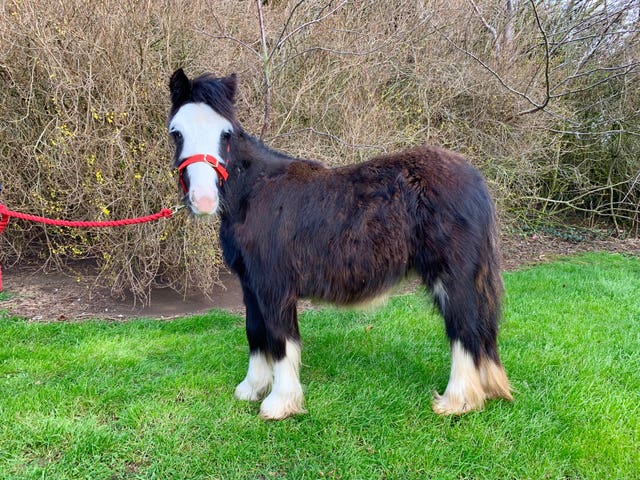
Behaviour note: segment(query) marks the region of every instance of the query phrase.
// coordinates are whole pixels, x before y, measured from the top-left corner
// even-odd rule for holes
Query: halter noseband
[[[186,185],[183,179],[184,170],[190,165],[195,163],[204,162],[210,164],[218,175],[220,185],[224,179],[226,181],[228,177],[228,173],[224,166],[225,165],[213,156],[208,154],[197,154],[184,159],[183,162],[178,167],[179,181],[181,187],[186,195],[187,191]]]

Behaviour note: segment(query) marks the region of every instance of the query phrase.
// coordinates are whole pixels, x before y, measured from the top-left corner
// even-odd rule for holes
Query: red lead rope
[[[160,212],[150,215],[127,219],[104,221],[74,221],[53,219],[39,216],[12,211],[2,204],[0,204],[0,234],[4,231],[11,217],[33,222],[56,226],[82,228],[90,228],[113,227],[123,226],[144,223],[157,220],[161,218],[169,218],[177,211],[178,207],[173,209],[163,208]],[[0,265],[0,292],[3,292],[2,279],[2,271]]]

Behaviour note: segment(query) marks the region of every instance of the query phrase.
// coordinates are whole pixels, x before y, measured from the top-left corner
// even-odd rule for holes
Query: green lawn
[[[242,318],[219,312],[172,321],[149,320],[114,323],[96,321],[38,324],[12,318],[0,319],[0,479],[44,478],[129,479],[270,479],[274,478],[415,479],[570,479],[640,478],[640,259],[610,254],[589,254],[505,275],[507,294],[500,344],[503,361],[516,391],[514,404],[493,400],[484,411],[457,418],[440,418],[430,411],[431,391],[445,389],[449,372],[449,354],[442,323],[421,294],[398,296],[376,313],[323,310],[306,312],[301,319],[304,346],[302,375],[309,413],[283,422],[263,422],[257,417],[258,405],[233,401],[233,389],[246,373],[247,351]]]

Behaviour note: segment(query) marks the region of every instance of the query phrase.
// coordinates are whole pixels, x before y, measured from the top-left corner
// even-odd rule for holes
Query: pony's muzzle
[[[218,182],[218,174],[211,164],[207,162],[198,160],[180,167],[180,185],[186,195],[187,203],[195,215],[212,215],[216,213],[219,205],[219,194],[217,186]]]
[[[194,189],[189,192],[189,206],[194,213],[198,215],[213,215],[216,211],[219,203],[217,194],[210,192],[204,192],[197,189]]]

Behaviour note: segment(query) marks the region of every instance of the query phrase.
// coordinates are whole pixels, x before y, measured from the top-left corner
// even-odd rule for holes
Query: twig
[[[602,72],[610,72],[618,70],[627,69],[627,73],[639,66],[640,66],[640,62],[636,61],[628,64],[610,67],[597,67],[585,72],[576,73],[576,74],[568,76],[553,87],[554,90],[563,85],[573,80],[583,77],[591,75]]]
[[[556,98],[569,95],[589,90],[604,83],[606,83],[616,78],[625,76],[635,69],[636,65],[632,65],[622,72],[607,77],[603,79],[588,85],[584,87],[573,90],[569,90],[558,93],[552,96]]]
[[[640,132],[636,132],[631,130],[624,129],[604,130],[605,131],[592,132],[578,131],[562,130],[550,128],[547,130],[554,133],[586,137],[602,137],[607,135],[618,134],[624,134],[633,136],[640,137]]]
[[[309,132],[316,135],[327,137],[344,146],[352,148],[364,149],[368,149],[385,150],[381,145],[359,144],[350,143],[345,141],[336,135],[331,133],[318,130],[312,127],[307,127],[294,130],[279,134],[273,137],[272,136],[272,140],[277,138],[291,136],[299,134],[305,132]]]
[[[297,4],[293,7],[286,20],[284,24],[280,34],[277,41],[276,41],[275,45],[279,45],[294,15],[294,14],[298,8],[305,0],[299,0]]]
[[[548,104],[551,97],[550,94],[550,62],[549,43],[547,35],[541,23],[535,4],[535,0],[530,0],[531,5],[533,10],[537,25],[542,35],[544,42],[544,49],[545,53],[544,57],[545,63],[545,97],[542,103],[533,107],[534,108],[519,112],[515,115],[520,116],[536,112],[544,109]]]
[[[496,51],[496,53],[499,53],[500,47],[498,40],[497,30],[489,24],[479,10],[474,0],[468,0],[471,4],[477,17],[479,18],[483,25],[491,34],[494,40]]]
[[[486,70],[506,89],[512,93],[521,97],[535,107],[535,111],[540,110],[540,105],[526,94],[510,86],[498,73],[475,54],[459,46],[450,38],[442,32],[440,32],[444,39],[452,45],[457,50],[472,58],[474,60]],[[516,115],[521,115],[520,113]]]
[[[228,35],[214,35],[207,32],[203,30],[195,30],[196,32],[206,36],[213,39],[228,40],[238,44],[243,47],[247,49],[258,57],[261,58],[260,52],[247,43],[242,41],[235,37]]]
[[[278,49],[290,38],[297,33],[302,30],[312,25],[319,23],[332,15],[344,6],[349,0],[344,0],[334,8],[324,15],[302,24],[297,27],[290,32],[286,35],[280,37],[278,41],[274,46],[271,53],[275,52]]]
[[[263,119],[260,137],[262,139],[268,129],[270,121],[271,95],[270,68],[270,55],[268,51],[262,6],[262,0],[256,0],[260,32],[260,36],[262,49],[263,81],[264,79],[264,96],[265,94]]]

